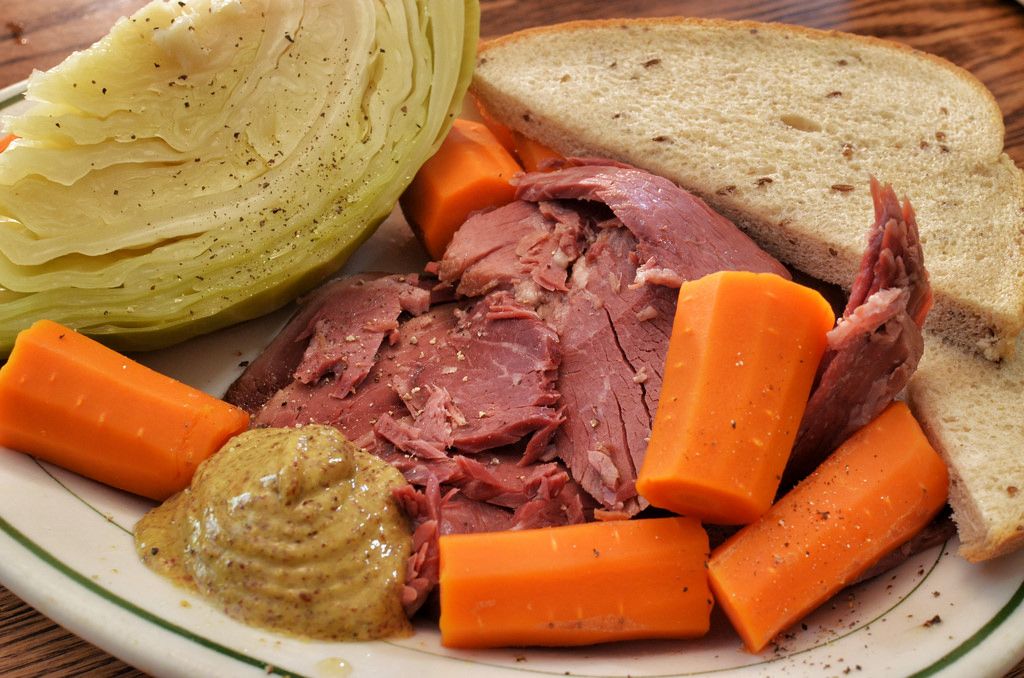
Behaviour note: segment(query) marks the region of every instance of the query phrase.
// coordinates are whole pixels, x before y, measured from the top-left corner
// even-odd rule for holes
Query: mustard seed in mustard
[[[227,614],[248,624],[295,635],[334,640],[364,640],[411,633],[411,628],[400,601],[412,541],[408,523],[391,493],[406,482],[398,470],[357,448],[333,427],[312,425],[293,429],[253,429],[234,438],[199,467],[190,487],[145,515],[135,527],[136,549],[143,561],[155,571],[218,602]]]

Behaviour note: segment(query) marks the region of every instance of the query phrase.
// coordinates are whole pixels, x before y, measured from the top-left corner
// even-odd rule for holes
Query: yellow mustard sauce
[[[333,427],[312,425],[294,429],[253,429],[234,438],[198,468],[190,487],[146,514],[134,528],[136,548],[143,562],[155,571],[220,603],[225,613],[248,624],[295,635],[332,640],[365,640],[412,633],[400,599],[412,540],[408,521],[391,495],[393,489],[406,483],[399,471],[375,457],[358,449]]]

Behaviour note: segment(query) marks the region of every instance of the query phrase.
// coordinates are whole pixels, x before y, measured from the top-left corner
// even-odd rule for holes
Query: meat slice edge
[[[302,300],[299,309],[273,341],[254,359],[228,389],[223,399],[253,414],[258,412],[275,394],[297,378],[304,383],[311,384],[330,374],[335,378],[337,390],[345,394],[362,382],[373,366],[374,357],[383,340],[397,330],[399,316],[403,310],[415,314],[424,313],[429,302],[429,293],[420,287],[418,275],[360,274],[328,282]]]
[[[555,448],[580,484],[608,510],[624,516],[634,515],[648,505],[637,494],[634,483],[643,461],[660,390],[662,372],[675,303],[676,291],[651,284],[637,288],[628,286],[637,269],[632,259],[637,239],[624,228],[609,228],[600,233],[584,257],[575,264],[568,300],[567,321],[561,331],[563,362],[557,387],[563,398],[566,422],[555,437]]]
[[[808,402],[781,485],[783,491],[807,475],[852,434],[880,414],[906,386],[917,367],[924,350],[922,327],[931,304],[932,296],[913,209],[908,200],[901,205],[891,186],[882,186],[872,178],[871,189],[875,207],[875,221],[869,232],[867,247],[843,317],[828,335],[828,347],[819,367],[819,375]]]
[[[530,308],[518,303],[507,291],[493,292],[463,311],[460,307],[453,309],[453,326],[444,336],[430,338],[433,343],[419,360],[398,365],[394,379],[395,389],[417,421],[436,411],[430,407],[432,389],[442,389],[450,397],[443,414],[447,421],[448,446],[465,453],[474,453],[515,443],[526,436],[555,425],[562,417],[554,406],[560,400],[554,382],[562,359],[558,337]]]
[[[577,164],[552,173],[531,173],[515,178],[517,199],[533,201],[568,199],[595,201],[605,204],[637,238],[640,267],[636,283],[655,282],[672,287],[720,270],[744,270],[774,273],[788,279],[790,275],[783,265],[762,249],[729,220],[716,212],[700,199],[666,179],[637,169],[594,159],[569,159]]]

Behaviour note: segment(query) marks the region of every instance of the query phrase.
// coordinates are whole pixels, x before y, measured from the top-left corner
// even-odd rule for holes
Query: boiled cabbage
[[[0,156],[0,351],[9,351],[16,333],[41,317],[70,325],[124,350],[155,348],[264,313],[283,304],[336,270],[387,214],[420,165],[438,146],[460,106],[472,70],[479,19],[477,0],[192,0],[180,3],[157,0],[115,25],[107,37],[47,72],[32,74],[26,97],[35,104],[27,113],[3,120],[3,127],[20,138]]]

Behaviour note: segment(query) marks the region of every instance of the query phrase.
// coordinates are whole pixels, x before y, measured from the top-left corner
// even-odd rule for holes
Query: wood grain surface
[[[1024,7],[1009,0],[851,0],[725,0],[718,2],[675,0],[482,0],[482,36],[490,37],[532,26],[579,18],[686,15],[777,21],[850,31],[895,40],[944,57],[975,74],[992,90],[1004,114],[1007,151],[1018,165],[1024,164]],[[1,0],[0,5],[0,87],[21,81],[35,68],[43,70],[58,63],[72,51],[86,47],[104,34],[116,19],[145,4],[142,0]],[[0,587],[0,675],[11,678],[27,676],[135,676],[144,675],[69,633]],[[1014,678],[1024,678],[1024,662],[1008,674]]]

